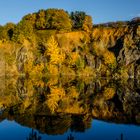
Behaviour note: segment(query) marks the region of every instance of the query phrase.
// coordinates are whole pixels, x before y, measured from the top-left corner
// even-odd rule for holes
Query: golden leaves
[[[60,88],[56,87],[58,88],[52,87],[50,89],[50,93],[51,94],[47,95],[48,101],[47,99],[46,103],[52,113],[54,113],[55,110],[58,106],[58,101],[62,99],[65,95],[65,92],[63,88]]]
[[[103,94],[103,95],[106,101],[107,100],[112,99],[114,97],[115,93],[115,89],[112,87],[108,88],[105,88]]]
[[[53,65],[57,64],[62,63],[65,57],[65,56],[61,51],[61,50],[58,46],[58,44],[54,37],[55,36],[51,36],[49,40],[47,42],[47,47],[45,52],[45,56],[48,57],[50,57],[49,63]]]
[[[109,51],[107,51],[103,54],[103,58],[105,65],[109,66],[110,68],[114,68],[116,65],[116,59],[113,53]]]
[[[76,62],[80,57],[78,53],[76,52],[74,52],[70,54],[70,59],[69,63],[70,65],[74,65]]]

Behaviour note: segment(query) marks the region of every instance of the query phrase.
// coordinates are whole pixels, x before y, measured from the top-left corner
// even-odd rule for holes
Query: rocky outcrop
[[[33,33],[33,37],[31,40],[23,38],[22,43],[18,43],[13,41],[1,41],[0,46],[1,49],[0,60],[1,67],[0,74],[2,74],[6,66],[6,73],[10,74],[10,73],[26,75],[30,76],[37,75],[36,72],[42,78],[45,74],[64,75],[82,75],[99,77],[106,77],[111,76],[117,78],[126,78],[124,79],[133,78],[140,78],[139,73],[140,68],[139,64],[140,56],[140,23],[138,19],[138,21],[118,24],[117,25],[105,24],[101,26],[93,26],[91,33],[81,30],[72,31],[68,32],[64,32],[45,30],[37,30]]]
[[[103,54],[106,51],[104,50],[108,50],[114,53],[115,57],[116,57],[117,65],[115,72],[116,72],[117,69],[121,68],[126,69],[127,72],[129,77],[138,78],[139,76],[139,64],[138,62],[140,58],[140,27],[139,23],[135,22],[135,24],[133,23],[130,24],[130,23],[121,27],[108,27],[110,26],[97,27],[93,29],[92,40],[93,40],[94,48],[97,44],[98,49],[97,54],[100,56],[103,56]],[[102,52],[99,52],[98,52],[99,50]]]

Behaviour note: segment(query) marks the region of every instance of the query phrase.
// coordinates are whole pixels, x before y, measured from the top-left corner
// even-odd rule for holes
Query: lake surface
[[[0,78],[0,140],[87,140],[140,140],[140,84],[139,80],[130,79],[126,81],[115,80],[109,79],[97,79],[86,77],[56,77],[55,76],[41,79],[9,78],[11,79]]]

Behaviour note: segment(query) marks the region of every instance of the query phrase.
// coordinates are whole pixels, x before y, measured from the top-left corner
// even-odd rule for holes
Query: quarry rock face
[[[30,39],[28,38],[29,36],[21,38],[20,33],[19,36],[20,42],[12,40],[0,40],[0,50],[1,48],[0,57],[0,64],[1,68],[0,71],[0,75],[4,75],[4,73],[11,75],[13,74],[30,75],[36,75],[36,73],[39,73],[40,77],[43,77],[45,73],[49,74],[60,75],[89,75],[95,77],[109,77],[107,76],[118,78],[140,78],[140,23],[139,19],[127,22],[115,23],[111,23],[99,25],[94,25],[90,32],[88,32],[82,29],[74,29],[69,31],[65,31],[61,32],[56,29],[50,30],[42,29],[34,31],[31,34]]]
[[[104,48],[104,50],[108,50],[114,53],[117,63],[117,68],[123,67],[123,68],[127,69],[127,74],[128,72],[129,77],[139,77],[140,70],[139,66],[140,62],[140,27],[139,23],[132,23],[132,24],[122,27],[102,27],[97,27],[94,29],[93,30],[93,34],[92,39],[94,44],[97,44],[97,47],[100,48]],[[104,51],[103,52],[104,54]]]

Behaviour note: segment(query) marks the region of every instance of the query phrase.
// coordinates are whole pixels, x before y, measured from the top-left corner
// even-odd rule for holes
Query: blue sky
[[[69,11],[74,11],[78,10],[81,11],[85,11],[85,12],[93,17],[93,23],[102,23],[110,21],[125,20],[129,20],[133,18],[133,17],[140,16],[140,0],[1,0],[0,5],[0,24],[2,25],[8,22],[12,22],[16,23],[26,14],[38,11],[39,9],[56,8],[60,8]]]

